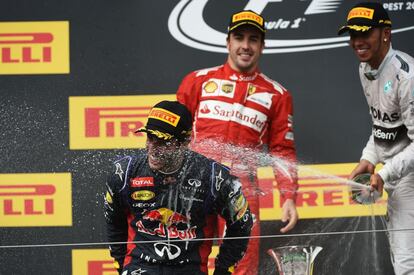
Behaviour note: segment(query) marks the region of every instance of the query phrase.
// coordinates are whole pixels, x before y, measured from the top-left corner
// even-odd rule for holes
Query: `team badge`
[[[388,93],[391,92],[392,88],[392,83],[391,81],[387,81],[385,85],[384,86],[384,93]]]
[[[255,93],[256,91],[256,86],[250,83],[248,85],[248,94],[249,96]]]

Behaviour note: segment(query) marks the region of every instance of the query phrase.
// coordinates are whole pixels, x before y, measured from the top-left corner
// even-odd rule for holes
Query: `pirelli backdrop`
[[[357,161],[370,133],[369,111],[361,89],[357,72],[358,63],[347,44],[348,36],[338,37],[335,32],[345,20],[346,12],[356,1],[334,0],[189,0],[55,1],[47,0],[37,1],[2,1],[0,12],[0,274],[46,274],[115,275],[107,249],[102,205],[105,180],[111,161],[144,146],[145,138],[141,133],[135,134],[134,129],[143,125],[149,108],[161,99],[172,99],[182,78],[192,70],[215,66],[226,61],[225,36],[230,13],[243,9],[253,9],[268,19],[266,47],[260,66],[263,72],[289,89],[293,95],[295,138],[299,161],[300,186],[297,204],[301,219],[295,229],[288,236],[279,234],[280,199],[269,167],[259,168],[263,236],[260,261],[261,274],[276,274],[276,265],[266,252],[269,248],[287,245],[317,245],[324,248],[315,259],[314,274],[393,274],[383,223],[386,207],[386,195],[374,206],[355,205],[349,198],[348,188],[340,180],[347,177]],[[393,21],[392,46],[414,56],[414,1],[382,1]],[[212,257],[218,252],[215,246]]]

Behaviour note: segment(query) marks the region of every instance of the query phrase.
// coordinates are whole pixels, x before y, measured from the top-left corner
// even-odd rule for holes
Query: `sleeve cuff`
[[[384,182],[384,183],[388,183],[390,180],[390,173],[387,168],[387,167],[384,166],[381,170],[379,170],[377,174],[381,177]]]
[[[368,161],[375,166],[375,164],[376,166],[379,162],[376,156],[372,154],[366,154],[366,153],[362,155],[360,159],[361,160],[363,159]]]
[[[282,198],[285,199],[292,199],[296,204],[297,192],[285,192],[283,193],[282,194]]]

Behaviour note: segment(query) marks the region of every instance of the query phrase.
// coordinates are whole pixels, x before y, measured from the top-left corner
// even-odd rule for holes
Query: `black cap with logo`
[[[148,118],[147,124],[134,132],[145,132],[153,135],[161,139],[168,140],[176,138],[181,140],[191,135],[192,123],[192,116],[188,109],[182,104],[176,101],[161,101],[152,107],[149,113]]]
[[[386,11],[380,3],[374,2],[363,2],[355,5],[349,12],[347,18],[347,24],[341,27],[338,31],[338,36],[350,30],[361,32],[367,31],[374,27],[379,27],[386,26],[391,27],[391,21]]]
[[[234,13],[231,17],[230,22],[230,23],[228,27],[228,33],[243,25],[244,25],[248,24],[257,28],[261,33],[265,34],[266,30],[265,29],[265,21],[263,17],[261,15],[254,12],[250,10],[245,10]]]

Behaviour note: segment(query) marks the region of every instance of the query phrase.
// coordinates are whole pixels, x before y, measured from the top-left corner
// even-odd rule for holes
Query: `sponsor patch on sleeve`
[[[109,191],[107,191],[105,197],[106,202],[110,204],[114,203],[113,202],[113,200],[111,194],[110,195]]]
[[[241,194],[236,198],[234,200],[233,207],[235,212],[237,212],[241,210],[247,202],[243,195]]]
[[[246,202],[240,211],[237,213],[236,220],[238,220],[242,218],[246,212],[247,211],[248,205],[247,200]]]

